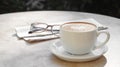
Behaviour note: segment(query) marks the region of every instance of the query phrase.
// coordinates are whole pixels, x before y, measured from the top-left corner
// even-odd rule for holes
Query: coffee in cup
[[[71,24],[67,24],[62,27],[62,29],[66,30],[64,31],[75,32],[86,32],[91,31],[97,28],[96,27],[96,26],[92,24],[84,23],[69,23]]]

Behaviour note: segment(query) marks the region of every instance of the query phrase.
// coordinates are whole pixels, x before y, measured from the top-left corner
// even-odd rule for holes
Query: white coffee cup
[[[83,22],[69,22],[67,23],[66,23],[62,25],[61,24],[60,31],[60,40],[64,49],[68,52],[72,54],[85,54],[91,52],[92,50],[100,48],[105,45],[108,41],[110,37],[110,36],[109,32],[105,31],[98,31],[97,26],[91,23]],[[96,44],[98,36],[103,33],[107,35],[107,36],[105,41],[100,44]]]

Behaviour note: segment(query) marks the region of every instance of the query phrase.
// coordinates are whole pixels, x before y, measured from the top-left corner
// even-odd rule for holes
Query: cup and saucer
[[[94,24],[86,22],[69,22],[67,23],[66,23],[62,25],[61,24],[60,31],[60,40],[57,41],[52,44],[50,48],[51,48],[52,53],[61,59],[68,61],[75,62],[80,62],[91,61],[96,59],[103,55],[103,54],[107,52],[108,48],[107,48],[106,44],[109,40],[110,39],[110,35],[109,32],[104,30],[105,31],[99,30],[101,31],[98,31],[98,27]],[[105,37],[104,41],[102,41],[98,40],[99,36],[100,35],[102,34],[105,34],[106,35],[106,39]]]
[[[51,52],[56,56],[61,59],[67,61],[76,62],[80,62],[91,61],[96,59],[100,57],[105,53],[108,51],[108,47],[106,45],[100,48],[94,50],[89,53],[81,55],[76,55],[69,53],[64,49],[60,40],[58,40],[54,42],[50,47]],[[100,42],[97,42],[98,45]]]

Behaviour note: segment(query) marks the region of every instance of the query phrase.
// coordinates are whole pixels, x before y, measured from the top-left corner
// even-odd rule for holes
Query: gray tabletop
[[[0,17],[0,67],[74,67],[72,66],[77,67],[120,67],[120,35],[120,19],[119,19],[112,17],[96,14],[80,12],[61,11],[35,11],[33,12],[21,12],[17,13],[1,14]],[[87,18],[93,18],[99,22],[100,23],[109,27],[108,31],[110,32],[111,36],[110,40],[107,44],[107,45],[109,49],[103,56],[98,59],[94,61],[82,63],[78,63],[68,62],[61,60],[53,55],[49,49],[49,45],[54,42],[54,40],[38,42],[36,43],[28,43],[23,40],[18,39],[15,34],[15,27],[19,26],[28,25],[34,22],[38,21],[47,22],[52,23],[50,22],[54,22],[70,20],[86,19]]]

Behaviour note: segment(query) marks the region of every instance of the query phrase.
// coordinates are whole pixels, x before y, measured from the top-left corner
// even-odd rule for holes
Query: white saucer
[[[73,55],[65,51],[64,48],[63,48],[61,43],[59,42],[61,41],[57,41],[53,43],[50,47],[51,50],[53,54],[60,58],[61,59],[68,61],[77,62],[82,62],[94,60],[98,58],[103,55],[103,54],[107,52],[108,49],[107,46],[103,46],[102,48],[97,48],[99,49],[94,50],[91,52],[87,54],[83,55]]]

